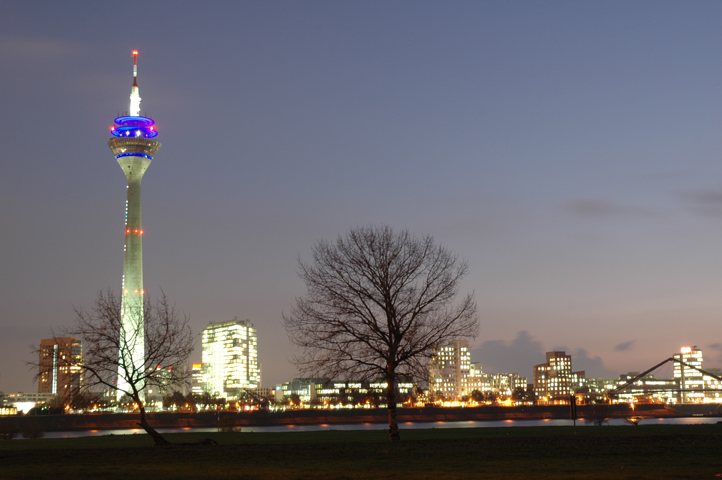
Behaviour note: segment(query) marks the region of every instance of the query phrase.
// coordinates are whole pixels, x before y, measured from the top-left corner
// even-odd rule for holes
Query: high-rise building
[[[430,368],[429,393],[451,400],[456,400],[465,395],[471,394],[467,389],[466,380],[469,374],[471,361],[469,346],[467,340],[456,340],[432,348]]]
[[[571,355],[567,355],[564,351],[554,351],[552,352],[546,352],[546,363],[534,366],[534,392],[538,400],[546,399],[551,401],[572,395],[575,390],[584,386],[585,371],[573,372]]]
[[[78,394],[82,386],[82,344],[80,340],[74,337],[57,337],[55,338],[41,340],[39,357],[39,393],[50,394],[54,395],[61,403]]]
[[[702,351],[696,346],[686,346],[681,348],[680,353],[672,356],[676,361],[674,362],[674,376],[675,380],[679,381],[680,395],[680,403],[700,402],[705,396],[704,389],[705,388],[704,375],[701,370],[703,359]]]
[[[203,380],[202,363],[193,363],[191,369],[191,394],[201,395],[203,392]]]
[[[142,250],[142,242],[143,230],[141,218],[141,181],[145,172],[161,145],[155,138],[158,134],[154,127],[155,123],[151,118],[140,115],[140,98],[137,80],[137,51],[133,51],[133,84],[131,90],[129,110],[126,115],[120,116],[114,120],[115,125],[111,127],[112,138],[107,142],[127,179],[127,195],[125,211],[124,244],[124,261],[121,297],[121,336],[119,344],[118,399],[124,394],[119,389],[127,390],[129,386],[127,380],[129,373],[138,369],[145,370],[144,333],[144,300]]]
[[[230,399],[237,398],[246,389],[254,389],[258,387],[259,378],[256,329],[250,321],[234,319],[230,321],[217,323],[209,323],[202,333],[202,356],[203,390],[213,395],[218,395]]]

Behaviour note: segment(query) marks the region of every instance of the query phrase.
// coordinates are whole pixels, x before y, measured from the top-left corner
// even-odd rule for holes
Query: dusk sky
[[[357,225],[387,225],[421,236],[427,234],[470,263],[461,292],[475,291],[481,324],[471,355],[488,372],[515,372],[531,377],[533,364],[544,363],[544,351],[562,348],[573,355],[573,367],[602,378],[648,368],[691,344],[704,351],[704,367],[722,367],[722,29],[722,1],[599,1],[413,1],[195,2],[8,1],[0,3],[0,228],[0,392],[38,391],[28,367],[31,347],[74,319],[73,306],[90,307],[99,290],[120,291],[123,261],[125,178],[107,145],[113,119],[128,107],[132,75],[132,49],[138,49],[141,110],[156,120],[162,146],[143,179],[144,282],[152,297],[162,289],[189,318],[196,335],[210,322],[247,318],[256,326],[264,387],[298,376],[289,359],[295,352],[281,325],[281,316],[306,289],[297,275],[297,258],[307,262],[317,239],[333,240]],[[190,360],[200,361],[200,339]]]

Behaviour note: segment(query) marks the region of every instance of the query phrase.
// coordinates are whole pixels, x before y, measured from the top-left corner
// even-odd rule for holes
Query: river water
[[[566,419],[545,419],[541,420],[516,420],[482,421],[419,422],[407,422],[398,424],[400,429],[469,428],[563,426],[572,426],[574,421]],[[263,426],[242,426],[242,432],[301,432],[335,430],[387,430],[389,425],[381,423],[364,423],[362,424],[338,424]],[[112,430],[97,430],[46,432],[43,438],[72,438],[107,435],[118,435],[145,434],[143,429],[114,429]],[[720,417],[679,417],[677,418],[666,418],[644,419],[637,421],[641,425],[668,425],[715,424],[721,422]],[[218,428],[180,428],[158,429],[161,433],[217,432]],[[610,419],[606,425],[615,426],[632,425],[629,421],[622,419]],[[588,425],[582,420],[577,420],[579,426]]]

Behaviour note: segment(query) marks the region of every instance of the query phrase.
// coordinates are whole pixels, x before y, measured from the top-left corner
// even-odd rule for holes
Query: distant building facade
[[[162,401],[163,397],[171,395],[177,392],[185,396],[187,388],[187,368],[183,365],[178,365],[174,367],[172,366],[163,367],[158,365],[151,379],[146,384],[146,401]]]
[[[469,376],[471,365],[471,360],[468,340],[457,340],[433,347],[430,364],[429,391],[430,395],[450,399],[458,399],[471,393],[468,389],[467,380]]]
[[[674,378],[679,384],[679,403],[700,403],[719,402],[722,397],[722,383],[720,379],[722,371],[718,369],[703,369],[703,352],[696,346],[685,346],[680,349],[680,353],[674,355]]]
[[[703,402],[718,403],[722,402],[722,379],[722,369],[718,368],[704,368],[707,373],[703,377],[705,388],[705,396]],[[711,374],[715,376],[707,375]]]
[[[499,373],[497,374],[486,374],[488,381],[490,391],[505,395],[511,395],[513,391],[520,388],[526,390],[527,388],[527,377],[523,377],[516,373]]]
[[[674,365],[674,378],[679,382],[680,396],[680,403],[687,403],[698,402],[702,400],[704,396],[704,374],[696,369],[702,369],[703,357],[702,351],[695,346],[685,346],[680,349],[680,353],[673,355],[675,360]]]
[[[202,334],[202,365],[203,391],[230,399],[237,399],[244,389],[254,389],[258,387],[260,374],[258,367],[257,336],[256,329],[250,321],[234,319],[230,321],[217,323],[210,323],[204,330]]]
[[[275,402],[280,403],[287,403],[294,397],[298,397],[299,401],[305,404],[362,404],[370,401],[372,397],[385,405],[385,395],[388,383],[384,380],[376,381],[338,381],[319,378],[295,378],[289,382],[277,385],[275,389]],[[412,382],[404,381],[399,381],[396,385],[399,403],[403,399],[414,395],[416,385]]]
[[[679,400],[679,380],[672,378],[657,378],[651,373],[645,375],[635,380],[640,374],[640,372],[628,372],[630,373],[620,375],[617,387],[620,387],[634,380],[633,382],[616,394],[616,400],[620,402],[659,403],[677,403]]]
[[[82,386],[82,344],[80,340],[74,337],[58,337],[41,340],[39,358],[39,383],[38,392],[55,396],[59,401],[63,402],[78,394]]]
[[[203,392],[203,378],[202,363],[193,363],[191,369],[191,393],[197,395],[201,395]]]
[[[617,402],[664,403],[722,403],[722,369],[716,368],[703,368],[703,353],[697,346],[685,346],[680,349],[680,353],[674,355],[669,359],[673,364],[673,378],[657,378],[651,372],[641,376],[640,372],[631,372],[621,375],[614,386],[608,385],[607,379],[598,379],[604,380],[606,391],[612,391],[612,398]],[[595,391],[591,385],[591,379],[586,380],[591,392]]]
[[[452,401],[459,401],[470,395],[475,391],[486,393],[492,392],[498,394],[508,396],[517,388],[527,389],[527,378],[515,373],[503,373],[485,374],[480,363],[471,361],[470,350],[467,340],[457,340],[433,348],[430,365],[429,386],[429,393],[434,397]]]
[[[469,371],[467,376],[464,380],[465,386],[465,391],[470,392],[467,394],[471,395],[474,391],[478,391],[484,393],[492,391],[491,383],[492,381],[489,375],[483,373],[482,367],[479,362],[472,362],[469,366]]]
[[[7,393],[4,398],[4,402],[6,406],[15,408],[17,412],[21,412],[26,413],[34,407],[43,405],[57,396],[53,393],[33,392],[18,392],[16,393]]]
[[[567,398],[578,389],[585,386],[585,371],[573,372],[571,355],[567,355],[564,351],[553,351],[551,352],[546,352],[546,363],[534,366],[534,392],[538,401],[553,401]]]

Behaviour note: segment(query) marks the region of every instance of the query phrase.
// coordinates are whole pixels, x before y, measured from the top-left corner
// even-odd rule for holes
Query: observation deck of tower
[[[113,136],[107,143],[127,178],[127,195],[125,212],[123,277],[121,296],[121,323],[120,327],[117,393],[119,399],[130,387],[127,379],[136,373],[139,379],[145,370],[145,344],[143,271],[142,258],[141,181],[144,174],[161,145],[155,138],[158,134],[151,118],[140,115],[140,98],[137,80],[137,51],[133,51],[133,78],[128,115],[116,117],[110,131]],[[137,386],[142,383],[134,382]]]

